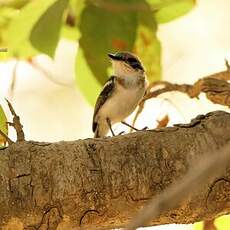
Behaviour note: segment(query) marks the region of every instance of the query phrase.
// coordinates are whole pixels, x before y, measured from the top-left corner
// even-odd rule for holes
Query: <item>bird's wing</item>
[[[106,101],[112,94],[114,90],[115,86],[115,76],[111,76],[107,81],[104,86],[100,94],[97,99],[94,111],[93,120],[92,128],[93,132],[95,132],[97,127],[97,121],[96,123],[95,118],[98,112],[102,106]]]

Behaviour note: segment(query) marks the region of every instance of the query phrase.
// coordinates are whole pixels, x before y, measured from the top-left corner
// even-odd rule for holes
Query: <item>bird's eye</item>
[[[143,68],[139,63],[135,62],[134,62],[130,64],[132,65],[131,66],[135,69],[139,69],[143,70]]]

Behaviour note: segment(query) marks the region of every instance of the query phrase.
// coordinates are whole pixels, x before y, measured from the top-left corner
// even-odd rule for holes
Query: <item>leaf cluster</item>
[[[29,0],[0,0],[0,47],[6,47],[8,52],[0,52],[0,59],[4,59],[15,58],[29,60],[34,56],[40,53],[44,53],[53,58],[59,41],[62,38],[70,39],[79,43],[79,48],[76,57],[76,83],[89,102],[93,104],[98,93],[102,85],[107,79],[110,74],[110,64],[106,57],[107,52],[114,52],[122,50],[127,50],[136,53],[144,63],[146,68],[149,81],[159,80],[161,75],[160,58],[161,60],[161,47],[160,42],[157,37],[157,29],[159,24],[168,22],[188,12],[195,5],[195,0],[41,0],[37,1]]]

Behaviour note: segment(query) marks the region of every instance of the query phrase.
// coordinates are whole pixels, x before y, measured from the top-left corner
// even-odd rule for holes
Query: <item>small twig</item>
[[[230,71],[230,65],[227,59],[225,59],[225,64],[227,68],[227,71]]]
[[[212,178],[222,173],[230,163],[230,144],[227,144],[221,149],[216,153],[217,150],[208,152],[203,157],[198,159],[190,168],[187,174],[181,180],[174,183],[157,196],[151,199],[149,203],[143,208],[137,217],[132,220],[126,229],[127,230],[133,230],[138,228],[157,217],[161,214],[169,210],[174,208],[190,195],[193,190],[190,189],[195,186],[197,191]]]
[[[145,100],[142,100],[139,104],[139,106],[134,118],[132,124],[132,126],[134,126],[136,122],[139,115],[140,115],[144,108],[145,102]]]
[[[9,50],[6,48],[0,48],[0,52],[7,52]]]
[[[8,143],[10,145],[14,143],[1,129],[0,131],[0,135],[3,136]]]
[[[15,131],[16,129],[17,137],[17,142],[21,141],[25,141],[25,137],[23,129],[23,127],[20,121],[20,117],[16,114],[11,103],[6,99],[7,103],[12,115],[13,115],[13,122],[11,123],[12,122],[7,122],[10,126],[14,127]]]
[[[139,106],[134,118],[133,121],[132,125],[134,126],[137,119],[139,115],[140,115],[144,108],[145,102],[147,100],[158,96],[161,94],[166,93],[164,92],[179,91],[185,93],[187,92],[190,86],[185,84],[183,85],[174,84],[166,81],[156,81],[158,82],[153,82],[148,86],[147,93],[139,104]],[[155,91],[151,91],[152,87],[153,88],[157,86],[161,86],[164,88],[161,88]]]
[[[13,68],[12,77],[11,83],[10,84],[9,93],[9,97],[12,98],[14,91],[16,83],[17,71],[19,64],[19,60],[17,59]]]
[[[49,71],[41,66],[35,59],[30,59],[30,61],[28,61],[30,65],[39,71],[48,79],[54,83],[61,86],[68,87],[72,87],[72,84],[71,83],[67,83],[61,82],[55,79],[56,78],[52,76],[54,75]]]
[[[192,85],[188,84],[176,84],[165,81],[159,81],[153,82],[148,86],[147,93],[142,100],[139,105],[139,107],[135,115],[132,125],[134,125],[138,117],[143,110],[145,101],[150,99],[155,98],[164,93],[169,92],[175,91],[180,92],[186,94],[191,98],[198,98],[200,93],[205,93],[207,98],[214,103],[220,104],[221,105],[230,106],[230,85],[228,82],[230,79],[230,65],[226,59],[225,62],[227,69],[226,71],[219,72],[202,78],[200,79]],[[154,89],[155,87],[161,87],[156,89]]]
[[[214,222],[216,220],[214,219],[210,219],[212,220],[208,220],[204,221],[204,223],[203,230],[217,230],[217,229]]]
[[[160,81],[156,82],[152,83],[154,84],[150,84],[149,90],[150,88],[148,95],[147,93],[143,100],[147,100],[151,98],[154,98],[160,95],[161,94],[168,92],[174,91],[178,91],[184,93],[185,93],[192,98],[195,97],[197,97],[197,94],[193,92],[196,90],[192,89],[195,87],[195,83],[194,85],[184,84],[178,85],[180,84],[174,84],[169,82],[163,81]],[[162,88],[156,90],[150,91],[157,86],[162,86]]]

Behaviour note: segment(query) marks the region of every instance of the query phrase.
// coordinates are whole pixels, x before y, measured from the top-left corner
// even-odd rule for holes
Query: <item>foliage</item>
[[[12,58],[13,57],[28,59],[39,53],[44,53],[53,58],[59,40],[63,37],[79,42],[79,49],[76,58],[76,83],[88,101],[92,104],[94,103],[98,92],[110,73],[110,64],[106,56],[108,52],[114,52],[122,50],[127,50],[136,53],[141,59],[145,65],[149,81],[159,80],[161,76],[161,68],[160,64],[161,54],[161,47],[160,42],[157,37],[158,24],[168,22],[190,11],[195,4],[195,0],[41,0],[37,1],[21,0],[0,1],[0,47],[7,47],[9,51],[7,54],[0,54],[0,59]]]
[[[0,130],[7,135],[8,133],[8,128],[7,123],[6,125],[7,120],[6,116],[1,106],[0,107]],[[6,142],[6,141],[4,137],[0,135],[0,149]]]
[[[217,229],[221,230],[225,230],[230,229],[230,217],[229,215],[225,215],[225,216],[218,217],[217,220],[216,218],[214,223]],[[194,228],[192,229],[197,230],[203,230],[203,224],[204,226],[203,222],[198,222],[194,224]]]
[[[34,1],[22,8],[16,17],[10,22],[8,30],[7,30],[5,39],[9,47],[9,50],[12,55],[19,57],[27,58],[40,52],[48,54],[52,57],[58,42],[60,29],[62,23],[61,16],[68,2],[67,0],[42,0],[38,1]]]

